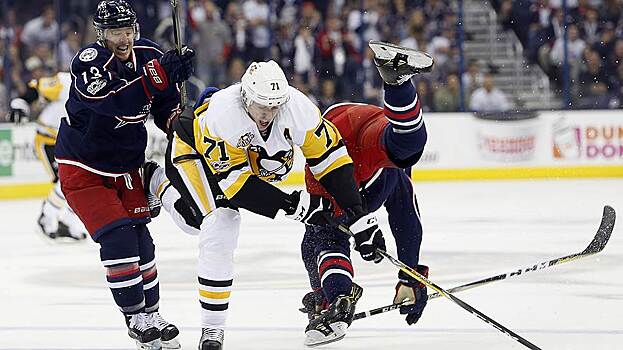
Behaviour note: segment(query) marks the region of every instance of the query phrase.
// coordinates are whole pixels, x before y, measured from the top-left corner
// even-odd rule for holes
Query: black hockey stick
[[[615,210],[609,206],[604,206],[601,222],[597,232],[587,247],[581,252],[543,262],[538,263],[526,268],[516,270],[468,283],[448,289],[447,291],[451,293],[463,291],[482,286],[493,282],[500,281],[526,273],[547,268],[596,254],[602,251],[608,242],[613,231],[616,215]],[[354,314],[353,320],[356,320],[380,314],[398,309],[404,304],[410,301],[398,304],[392,304]],[[428,300],[435,299],[442,295],[437,292],[428,295]]]
[[[424,276],[420,274],[414,269],[393,257],[382,249],[376,249],[377,252],[386,258],[394,265],[404,272],[430,288],[436,291],[440,294],[474,315],[528,348],[534,350],[543,350],[537,346],[483,313],[447,291],[437,285]],[[342,224],[338,224],[338,228],[352,237],[353,233],[348,228]]]
[[[170,0],[170,2],[172,9],[173,32],[174,36],[174,41],[177,52],[181,55],[182,53],[180,25],[179,16],[179,0]],[[183,81],[180,88],[180,99],[182,108],[186,107],[188,100],[186,90],[186,85]]]

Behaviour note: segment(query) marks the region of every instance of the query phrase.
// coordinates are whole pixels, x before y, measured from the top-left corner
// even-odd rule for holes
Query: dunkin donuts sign
[[[604,160],[623,160],[623,122],[616,123],[593,123],[589,122],[584,125],[574,125],[567,122],[563,119],[554,124],[553,133],[553,155],[555,159],[567,159]]]

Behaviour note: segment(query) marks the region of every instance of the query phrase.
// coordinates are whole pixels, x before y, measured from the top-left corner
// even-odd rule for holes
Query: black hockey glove
[[[381,231],[378,226],[378,221],[376,217],[373,213],[363,214],[364,213],[359,213],[352,216],[352,218],[347,221],[346,225],[353,234],[355,243],[355,250],[359,252],[362,258],[367,261],[373,261],[378,264],[384,257],[375,250],[380,249],[385,250],[386,248],[384,238]],[[346,210],[348,213],[350,210]]]
[[[328,225],[332,223],[332,213],[331,202],[327,199],[321,196],[309,194],[307,191],[294,191],[289,195],[283,208],[286,214],[285,217],[310,225]]]
[[[15,98],[11,100],[10,104],[9,121],[15,123],[19,123],[23,121],[27,121],[30,113],[30,107],[27,101],[21,98]]]
[[[396,291],[393,303],[396,304],[401,303],[406,300],[410,301],[407,305],[401,306],[400,311],[401,314],[406,314],[406,321],[408,325],[415,324],[420,319],[427,304],[427,287],[423,284],[400,270],[399,275],[399,281],[395,287]],[[428,278],[428,274],[429,270],[428,266],[422,265],[418,265],[415,270],[422,275]]]
[[[165,71],[170,81],[174,83],[179,83],[188,79],[193,74],[193,66],[192,59],[195,55],[195,51],[189,47],[185,46],[181,49],[182,54],[178,54],[177,50],[170,50],[164,53],[158,60]]]

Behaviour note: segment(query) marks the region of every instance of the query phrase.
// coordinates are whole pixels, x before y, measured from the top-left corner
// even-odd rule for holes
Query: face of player
[[[278,112],[279,106],[274,106],[270,107],[264,106],[254,102],[248,108],[248,113],[252,119],[256,124],[258,128],[261,132],[265,131],[270,125],[275,118]]]
[[[123,27],[125,28],[106,29],[104,34],[107,48],[111,50],[117,58],[123,61],[129,59],[133,46],[135,36],[134,27]]]

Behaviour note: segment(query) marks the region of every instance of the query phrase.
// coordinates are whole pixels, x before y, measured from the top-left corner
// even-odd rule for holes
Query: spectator
[[[379,104],[382,97],[382,81],[373,60],[374,58],[374,52],[367,47],[363,55],[365,55],[361,65],[362,69],[362,82],[363,88],[362,92],[363,98],[363,102],[370,104]]]
[[[488,73],[484,75],[483,84],[481,88],[475,90],[471,96],[469,105],[471,110],[477,112],[481,112],[504,111],[508,110],[512,107],[504,93],[499,89],[494,86],[494,82],[492,74]]]
[[[224,86],[225,80],[225,69],[226,65],[224,56],[226,47],[230,46],[231,40],[231,33],[229,28],[225,22],[221,19],[221,15],[213,1],[209,0],[203,0],[203,8],[205,15],[205,19],[197,23],[197,30],[196,35],[197,43],[192,46],[196,48],[197,62],[201,62],[196,66],[196,73],[201,80],[207,84],[213,86]]]
[[[411,15],[407,26],[409,35],[401,44],[402,45],[406,44],[409,47],[423,51],[424,51],[422,43],[423,44],[427,42],[427,36],[426,17],[422,9],[416,9]]]
[[[310,76],[314,71],[314,66],[313,62],[315,46],[315,42],[310,29],[306,27],[301,27],[294,41],[294,73],[301,76],[304,82],[309,82]]]
[[[229,62],[229,66],[227,70],[227,76],[225,81],[225,85],[229,86],[240,81],[242,76],[246,70],[246,66],[243,60],[239,57],[235,57]]]
[[[21,34],[21,41],[29,50],[40,44],[46,44],[53,48],[59,37],[59,26],[55,19],[55,10],[50,6],[45,6],[41,15],[27,22]]]
[[[238,4],[234,2],[230,2],[227,6],[225,14],[225,21],[228,25],[232,34],[233,42],[231,49],[231,57],[241,57],[246,60],[247,58],[245,54],[247,38],[246,31],[247,33],[247,22]]]
[[[469,59],[466,72],[464,72],[462,77],[463,85],[464,90],[466,95],[471,95],[473,91],[481,87],[484,79],[483,73],[481,72],[480,63],[477,59]]]
[[[434,95],[434,110],[437,112],[452,112],[460,110],[460,91],[459,80],[456,74],[452,73],[446,77],[446,84],[437,89]]]
[[[608,76],[599,56],[595,51],[588,50],[586,54],[586,61],[582,69],[578,79],[579,87],[579,98],[587,97],[588,98],[603,95],[608,91],[608,84],[609,86]]]
[[[607,60],[610,53],[613,52],[616,38],[615,33],[615,27],[612,23],[608,22],[604,24],[599,36],[599,40],[593,44],[592,49],[596,51],[599,55],[602,60]]]
[[[72,59],[82,46],[82,36],[80,32],[76,31],[70,31],[60,43],[59,46],[59,70],[67,72],[69,69]]]
[[[249,59],[252,61],[264,61],[269,57],[270,39],[270,31],[268,25],[270,13],[269,7],[264,0],[246,0],[242,6],[242,10],[244,17],[247,21],[251,35],[250,40],[246,43],[250,45],[249,53]]]
[[[321,93],[318,99],[318,105],[322,113],[330,106],[337,103],[335,82],[332,80],[323,80],[321,86]]]
[[[615,75],[618,68],[623,62],[623,38],[615,40],[614,48],[609,55],[607,61],[607,65],[606,69],[608,74]]]
[[[434,105],[433,100],[433,96],[431,91],[430,82],[424,78],[420,78],[415,84],[417,93],[421,108],[425,112],[430,112],[434,111],[433,107]]]
[[[568,26],[568,40],[567,44],[568,52],[568,62],[573,65],[578,63],[586,44],[579,36],[579,32],[577,26],[573,24]],[[564,57],[564,39],[562,36],[557,38],[550,53],[550,59],[552,64],[559,66],[563,63]]]
[[[580,28],[585,41],[588,45],[592,45],[599,40],[599,32],[600,28],[599,19],[599,15],[596,9],[592,8],[587,8],[585,12],[584,20],[580,22]]]

